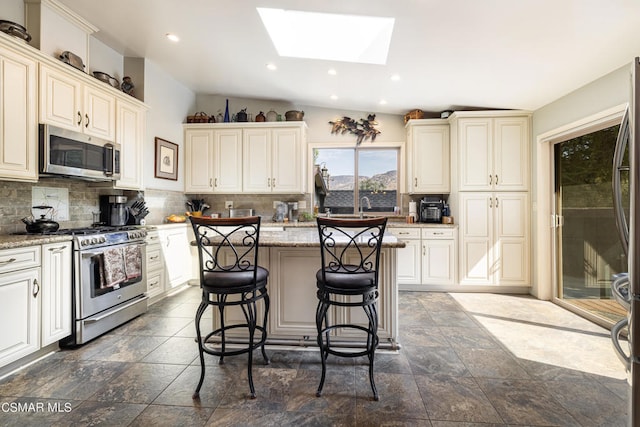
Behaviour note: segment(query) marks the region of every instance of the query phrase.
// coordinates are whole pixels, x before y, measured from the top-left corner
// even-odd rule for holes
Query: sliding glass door
[[[602,129],[555,144],[554,149],[555,172],[556,252],[557,293],[556,297],[573,306],[605,321],[612,323],[627,315],[612,298],[610,286],[612,275],[626,271],[627,261],[616,229],[612,193],[612,161],[619,125]],[[628,179],[623,179],[623,199],[628,201]]]

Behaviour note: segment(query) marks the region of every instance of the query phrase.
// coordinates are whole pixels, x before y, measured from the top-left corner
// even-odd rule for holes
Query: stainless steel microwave
[[[40,176],[59,176],[76,177],[82,179],[96,181],[112,181],[120,178],[121,158],[121,148],[119,144],[75,131],[69,130],[46,124],[39,124],[39,170]]]

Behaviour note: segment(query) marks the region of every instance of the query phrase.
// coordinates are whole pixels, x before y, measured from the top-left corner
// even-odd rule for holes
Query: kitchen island
[[[271,302],[268,325],[268,344],[278,344],[296,346],[316,346],[316,334],[315,314],[317,305],[315,273],[320,267],[320,245],[317,229],[304,227],[276,231],[260,230],[260,241],[259,264],[270,271],[268,290]],[[380,262],[379,283],[380,297],[378,303],[380,348],[398,349],[398,305],[396,277],[396,249],[405,247],[405,243],[397,238],[388,229],[383,239]],[[361,308],[331,307],[330,316],[338,323],[355,323],[366,324],[366,317]],[[364,341],[365,336],[352,331],[341,331],[332,340],[346,344]],[[244,322],[241,310],[237,309],[227,311],[227,322]],[[220,327],[214,318],[214,327]]]

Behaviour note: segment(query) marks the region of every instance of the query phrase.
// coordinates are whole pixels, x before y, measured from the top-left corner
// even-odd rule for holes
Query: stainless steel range
[[[61,341],[59,344],[69,346],[83,344],[147,311],[147,287],[145,274],[146,254],[145,244],[146,230],[134,227],[105,227],[80,229],[58,230],[56,234],[73,234],[73,332],[71,336]]]

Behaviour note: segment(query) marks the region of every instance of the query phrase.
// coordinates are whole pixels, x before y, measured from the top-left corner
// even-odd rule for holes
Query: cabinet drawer
[[[423,239],[455,239],[455,229],[451,228],[423,228],[421,235]]]
[[[0,273],[19,270],[26,268],[37,267],[41,265],[41,255],[40,246],[30,246],[21,248],[0,250]]]
[[[162,268],[162,254],[161,245],[157,244],[155,245],[148,245],[146,249],[146,267],[147,271],[158,269]]]
[[[411,239],[420,239],[421,235],[420,234],[420,228],[391,228],[390,230],[397,238],[402,240]]]
[[[147,279],[147,294],[149,297],[153,297],[163,292],[164,290],[164,270],[158,270],[158,271],[148,274]]]

